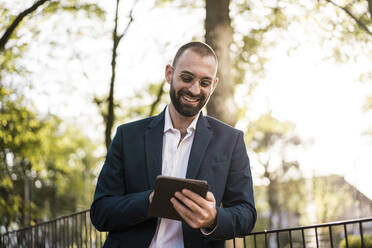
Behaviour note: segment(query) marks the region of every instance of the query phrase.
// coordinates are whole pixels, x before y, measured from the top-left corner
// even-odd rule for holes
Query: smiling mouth
[[[198,98],[192,98],[186,95],[182,95],[182,98],[188,102],[192,103],[196,103],[199,102],[200,99]]]

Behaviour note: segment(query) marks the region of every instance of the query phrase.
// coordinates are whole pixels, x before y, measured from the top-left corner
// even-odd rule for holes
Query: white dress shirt
[[[196,124],[200,114],[194,119],[187,129],[187,133],[180,143],[181,135],[179,130],[174,128],[171,119],[169,111],[169,104],[165,111],[165,120],[163,138],[162,161],[162,175],[183,178],[185,178],[188,164],[189,157],[195,133]],[[182,228],[182,222],[180,221],[163,218],[159,218],[157,228],[155,234],[149,248],[161,248],[166,247],[183,248],[184,246]]]

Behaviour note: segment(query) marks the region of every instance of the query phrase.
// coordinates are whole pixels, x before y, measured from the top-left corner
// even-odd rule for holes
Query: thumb
[[[215,202],[215,200],[214,196],[212,192],[208,191],[206,195],[206,200],[208,201]]]

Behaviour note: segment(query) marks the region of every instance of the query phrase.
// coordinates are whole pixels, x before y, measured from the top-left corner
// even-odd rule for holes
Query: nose
[[[193,82],[189,88],[189,91],[195,96],[199,95],[200,94],[200,90],[199,83],[197,82]]]

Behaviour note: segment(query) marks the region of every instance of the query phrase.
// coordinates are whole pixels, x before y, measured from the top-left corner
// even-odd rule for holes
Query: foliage
[[[159,114],[164,108],[169,101],[169,89],[168,84],[164,81],[159,83],[151,83],[135,91],[134,96],[124,100],[125,104],[122,108],[117,107],[117,112],[116,125],[127,122],[133,120],[145,117]],[[106,116],[105,115],[107,108],[107,102],[102,101],[98,105],[102,116]],[[117,106],[120,106],[117,101]],[[97,104],[97,97],[95,101]]]
[[[301,184],[290,180],[294,178],[300,178],[301,174],[298,162],[288,156],[287,149],[301,145],[301,140],[294,133],[294,125],[289,122],[282,122],[272,116],[271,111],[262,115],[256,120],[249,123],[245,136],[248,146],[258,163],[253,169],[258,174],[260,183],[266,186],[264,190],[264,194],[257,195],[256,198],[263,197],[260,201],[267,201],[266,217],[269,221],[268,229],[277,228],[281,227],[283,221],[281,220],[282,210],[292,211],[292,213],[301,214],[301,210],[307,202],[303,201],[304,189]]]
[[[313,177],[313,202],[315,207],[314,212],[318,221],[318,222],[322,223],[330,221],[335,221],[344,215],[346,209],[352,206],[356,209],[358,207],[353,199],[353,193],[350,189],[349,185],[344,183],[344,179],[338,176],[330,176],[326,177]],[[353,216],[355,218],[359,216]]]
[[[351,248],[357,248],[362,247],[360,235],[351,235],[349,236],[348,237],[348,247]],[[364,247],[367,248],[372,248],[372,235],[363,235]],[[346,246],[346,241],[345,239],[341,241],[340,246],[341,248],[345,248]]]
[[[91,199],[93,187],[94,169],[98,160],[93,154],[96,147],[74,127],[62,123],[60,119],[54,116],[39,117],[30,107],[25,106],[22,98],[18,97],[11,91],[4,87],[0,87],[0,118],[1,122],[0,143],[0,217],[0,227],[7,228],[30,224],[45,219],[49,219],[58,215],[70,213],[78,210],[87,208]]]
[[[69,15],[76,19],[90,19],[94,18],[102,20],[105,18],[105,12],[98,4],[92,3],[88,3],[84,0],[69,0],[67,1],[49,1],[44,4],[40,11],[29,15],[20,23],[12,34],[5,47],[4,51],[0,53],[0,80],[2,83],[7,82],[9,86],[16,78],[32,71],[29,66],[30,62],[24,63],[24,58],[30,46],[34,45],[37,41],[37,37],[45,31],[42,24],[53,21],[57,27]],[[10,24],[16,17],[19,13],[14,13],[14,9],[19,9],[19,6],[22,6],[19,12],[23,11],[24,6],[23,1],[12,1],[6,3],[0,0],[0,30],[6,30]],[[54,37],[53,33],[49,33],[48,36],[50,40],[49,44],[52,50],[59,42],[52,41]],[[82,35],[82,29],[77,28],[75,35]],[[71,34],[71,29],[66,25],[66,33]],[[0,35],[4,35],[2,31]]]

